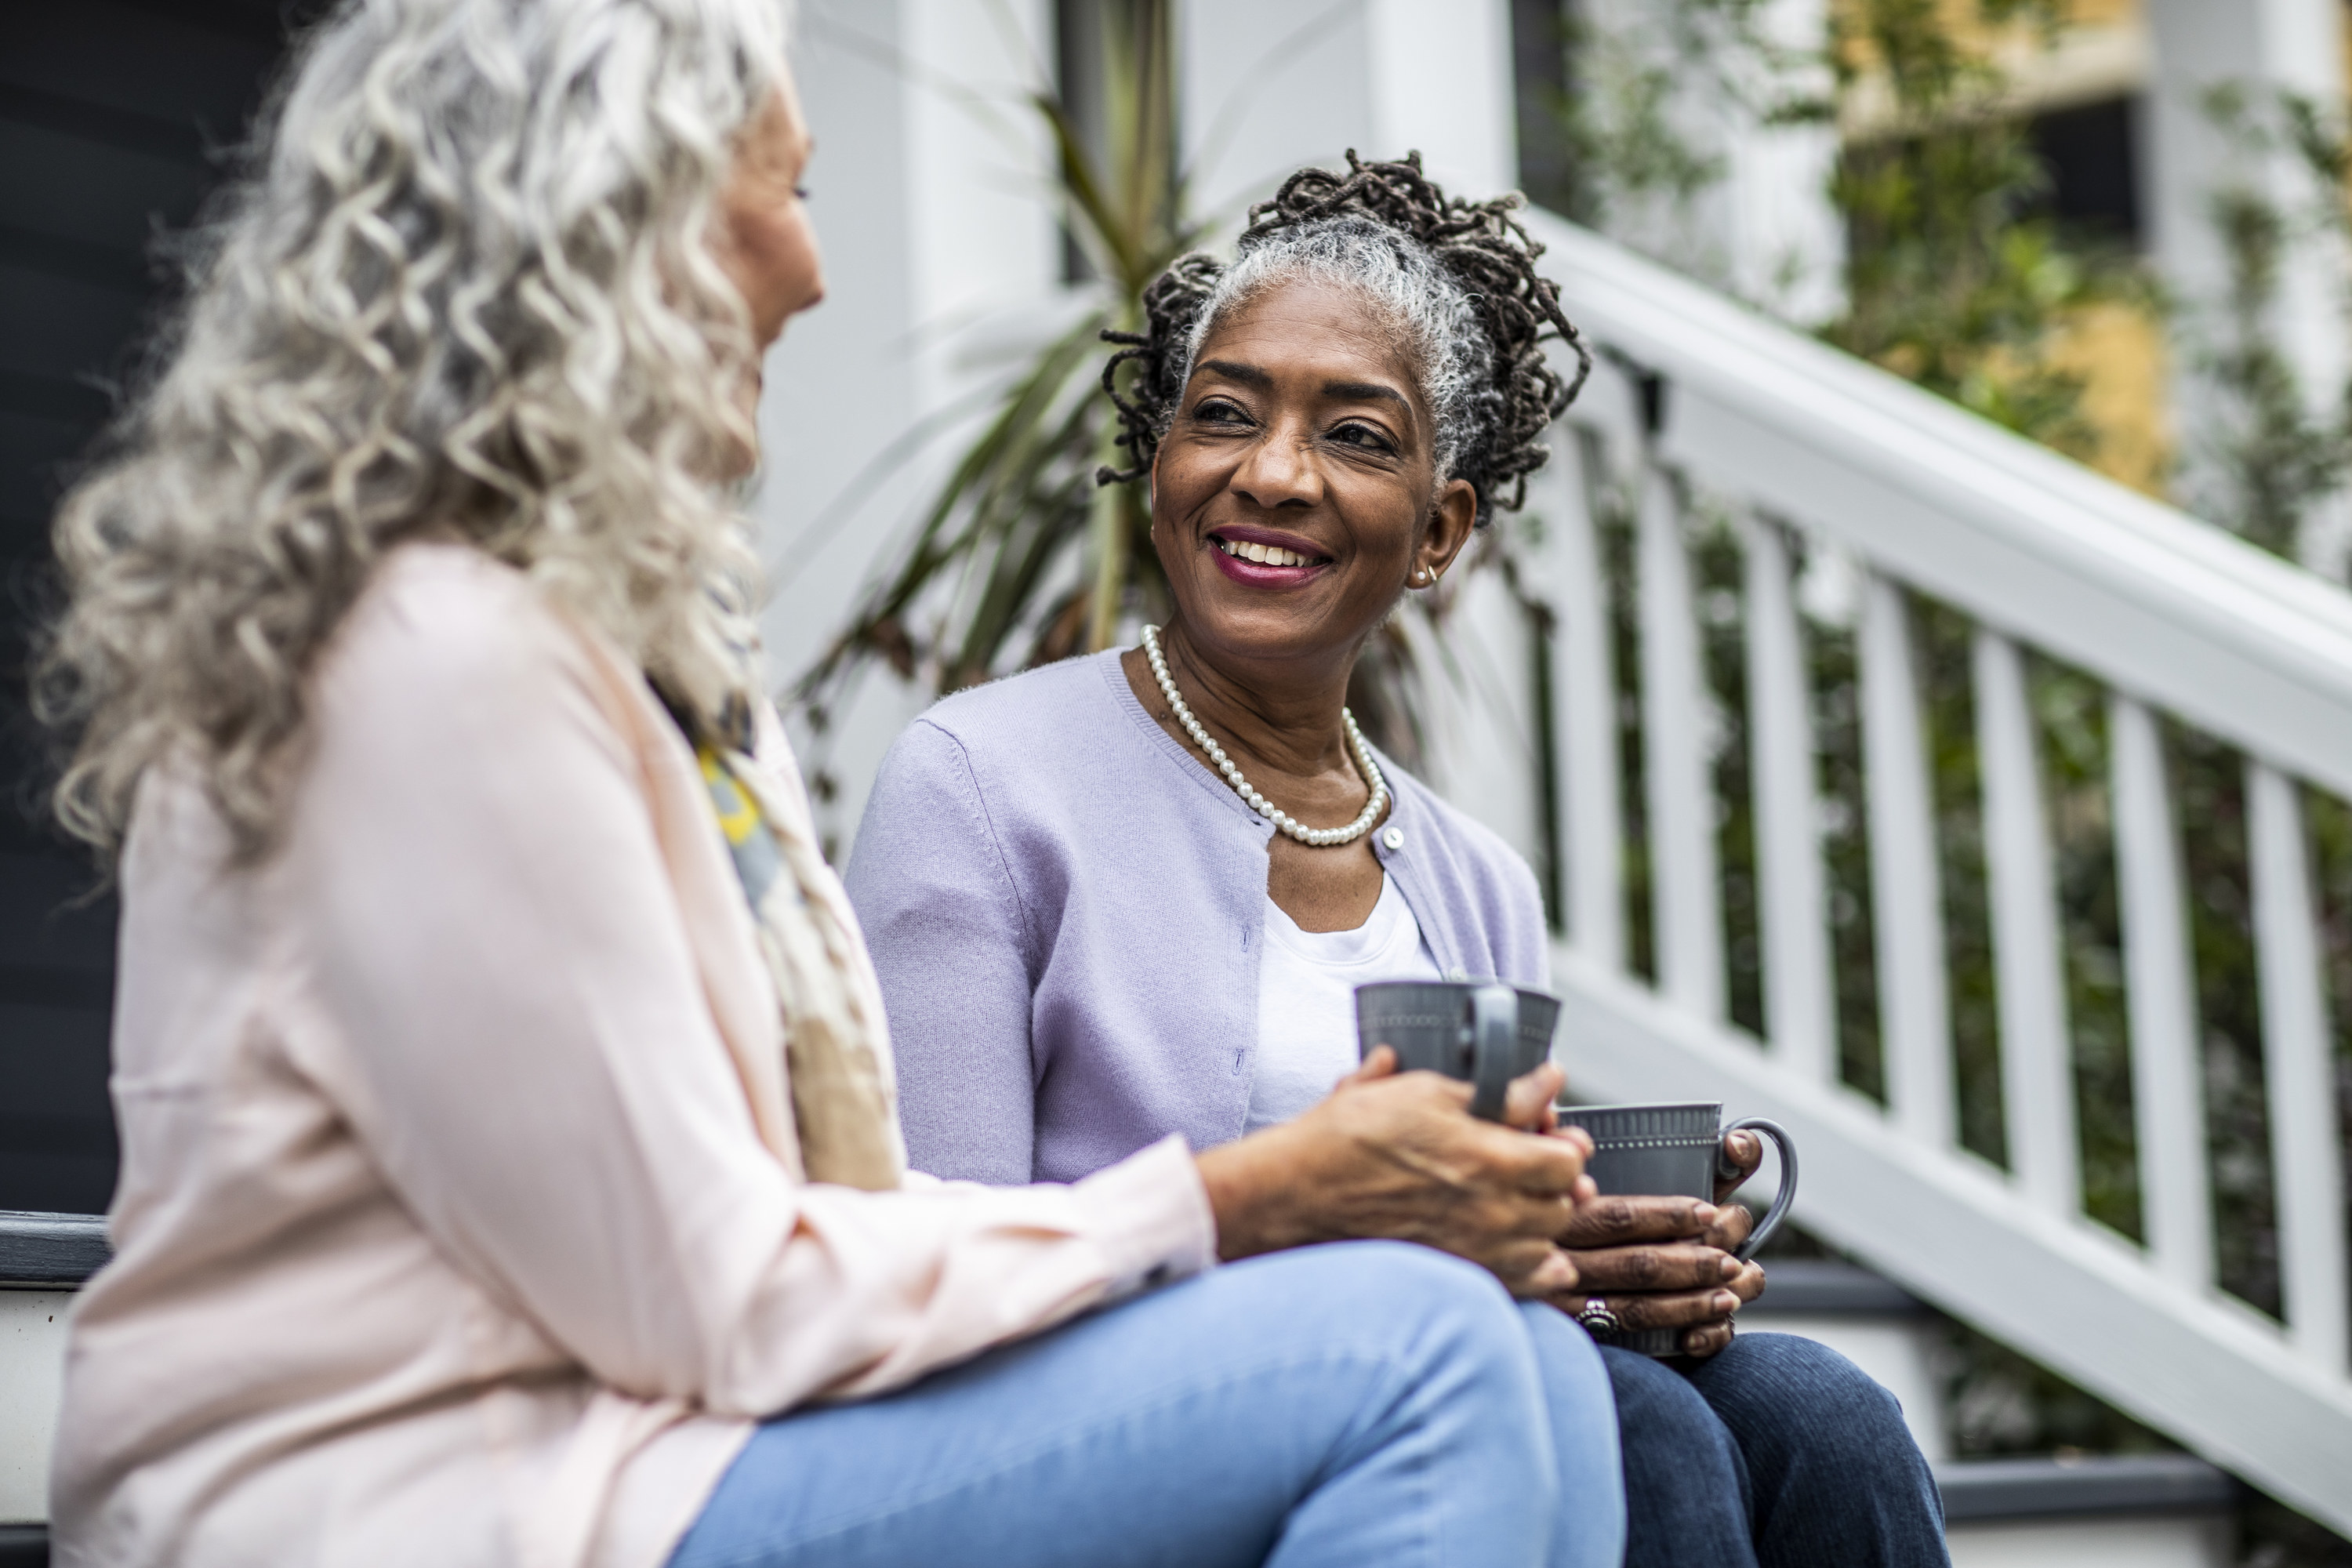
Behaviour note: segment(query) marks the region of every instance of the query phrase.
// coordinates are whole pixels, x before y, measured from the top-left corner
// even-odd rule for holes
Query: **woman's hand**
[[[1764,1290],[1764,1269],[1731,1256],[1752,1228],[1752,1216],[1742,1205],[1709,1205],[1688,1197],[1608,1196],[1582,1205],[1558,1240],[1574,1261],[1580,1279],[1577,1289],[1549,1298],[1572,1316],[1597,1295],[1628,1330],[1679,1329],[1684,1353],[1703,1357],[1719,1351],[1732,1339],[1731,1315]]]
[[[1470,1117],[1471,1086],[1429,1072],[1397,1073],[1395,1053],[1381,1046],[1318,1105],[1295,1121],[1206,1152],[1197,1160],[1218,1225],[1220,1255],[1229,1259],[1328,1240],[1383,1238],[1420,1242],[1486,1267],[1517,1296],[1550,1298],[1577,1287],[1577,1269],[1558,1241],[1595,1191],[1582,1168],[1591,1144],[1581,1130],[1553,1131],[1550,1109],[1562,1083],[1559,1070],[1548,1064],[1513,1083],[1501,1125]]]
[[[1583,1207],[1559,1240],[1577,1263],[1580,1290],[1555,1297],[1556,1303],[1573,1314],[1596,1294],[1627,1329],[1681,1329],[1683,1352],[1702,1358],[1719,1352],[1733,1338],[1732,1313],[1761,1294],[1766,1282],[1762,1266],[1732,1257],[1752,1230],[1753,1216],[1746,1207],[1727,1200],[1761,1165],[1762,1140],[1752,1131],[1738,1130],[1725,1136],[1712,1205],[1686,1197],[1610,1197]]]

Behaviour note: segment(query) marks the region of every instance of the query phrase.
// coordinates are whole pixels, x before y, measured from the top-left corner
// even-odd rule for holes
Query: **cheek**
[[[1378,482],[1368,483],[1339,498],[1361,562],[1380,568],[1382,573],[1407,561],[1422,541],[1423,518],[1419,497],[1384,475]]]
[[[1221,476],[1210,466],[1182,449],[1163,446],[1149,476],[1150,508],[1155,531],[1163,519],[1176,524],[1221,489]]]

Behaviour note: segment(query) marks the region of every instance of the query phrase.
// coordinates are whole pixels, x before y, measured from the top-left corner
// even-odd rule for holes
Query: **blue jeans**
[[[1948,1568],[1939,1491],[1892,1394],[1837,1352],[1813,1341],[1780,1333],[1741,1334],[1713,1359],[1670,1364],[1614,1348],[1602,1351],[1619,1409],[1630,1517],[1627,1563],[1649,1568]]]
[[[1402,1243],[1351,1243],[1306,1248],[1231,1265],[995,1352],[881,1398],[790,1415],[760,1426],[672,1557],[670,1568],[891,1568],[964,1567],[1364,1568],[1616,1568],[1625,1546],[1621,1462],[1607,1378],[1591,1341],[1551,1307],[1516,1304],[1482,1269]]]

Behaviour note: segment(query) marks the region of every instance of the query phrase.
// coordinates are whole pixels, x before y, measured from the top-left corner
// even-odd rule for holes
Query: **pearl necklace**
[[[1366,806],[1349,825],[1342,828],[1318,829],[1307,826],[1281,811],[1247,783],[1239,769],[1193,714],[1175,687],[1159,642],[1159,626],[1148,625],[1142,628],[1142,644],[1160,690],[1182,727],[1245,803],[1288,837],[1312,847],[1335,847],[1352,842],[1369,831],[1390,802],[1389,790],[1350,711],[1343,706],[1341,717],[1350,754],[1356,769],[1370,792]]]

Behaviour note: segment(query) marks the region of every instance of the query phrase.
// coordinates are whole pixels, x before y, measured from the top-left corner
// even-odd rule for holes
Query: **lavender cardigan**
[[[1177,1131],[1197,1150],[1237,1138],[1244,1125],[1252,1075],[1270,826],[1161,730],[1136,700],[1112,651],[1005,679],[943,700],[907,730],[886,758],[858,832],[845,879],[882,983],[898,1062],[901,1117],[913,1165],[936,1175],[999,1184],[1076,1180]],[[1395,800],[1373,843],[1445,972],[1541,985],[1547,978],[1547,935],[1536,882],[1517,853],[1381,758]]]

